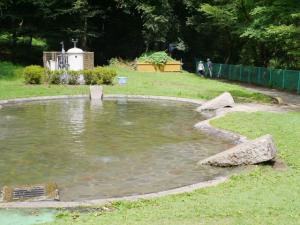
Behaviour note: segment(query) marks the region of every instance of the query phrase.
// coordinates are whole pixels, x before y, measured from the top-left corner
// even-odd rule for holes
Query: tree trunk
[[[82,44],[82,48],[85,50],[87,50],[87,34],[88,26],[87,17],[84,17],[84,24],[83,35]]]
[[[226,29],[227,34],[230,34],[228,35],[227,36],[227,42],[228,40],[227,49],[227,53],[225,61],[225,64],[228,64],[230,60],[232,52],[232,40],[229,30]]]
[[[12,62],[15,63],[16,63],[16,59],[17,43],[17,29],[15,29],[14,28],[12,37],[12,41],[11,45],[12,43],[12,49],[11,47],[12,51],[12,55],[11,53],[12,58]]]

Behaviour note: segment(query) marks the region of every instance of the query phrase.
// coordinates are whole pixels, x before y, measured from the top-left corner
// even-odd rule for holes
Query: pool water
[[[3,225],[32,225],[43,224],[48,222],[52,222],[55,220],[55,216],[57,212],[54,210],[41,209],[37,210],[27,209],[0,209],[0,224]]]
[[[122,99],[114,100],[107,100],[102,103],[98,102],[91,102],[87,99],[82,99],[58,100],[25,103],[7,106],[0,110],[0,186],[11,185],[38,184],[52,182],[56,182],[60,189],[61,200],[70,201],[123,196],[161,191],[212,179],[233,172],[231,168],[217,168],[196,165],[198,161],[233,146],[230,142],[203,134],[193,128],[194,124],[204,119],[199,113],[195,111],[196,105],[189,103],[167,101],[133,100]]]

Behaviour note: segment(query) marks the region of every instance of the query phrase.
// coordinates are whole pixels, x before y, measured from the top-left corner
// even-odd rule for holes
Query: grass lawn
[[[117,85],[117,78],[115,81],[115,85],[109,86],[104,86],[104,93],[109,94],[127,94],[150,95],[156,95],[182,97],[197,99],[210,99],[220,94],[225,91],[229,91],[237,101],[247,101],[270,102],[270,98],[264,95],[246,90],[246,89],[239,86],[208,79],[201,78],[193,74],[185,72],[181,73],[141,73],[124,68],[117,68],[119,76],[128,76],[128,84],[123,86]],[[22,67],[2,62],[0,65],[0,99],[7,99],[37,96],[58,95],[67,95],[88,94],[88,86],[49,85],[25,85],[22,78]]]
[[[282,157],[289,166],[288,171],[275,171],[268,166],[257,166],[253,171],[234,176],[227,182],[215,187],[202,189],[189,193],[149,200],[133,202],[117,202],[112,205],[114,211],[102,213],[69,213],[61,214],[57,220],[51,224],[61,225],[64,224],[72,224],[81,225],[85,224],[102,225],[108,224],[112,225],[116,224],[145,225],[167,224],[178,225],[203,224],[230,225],[234,224],[241,225],[247,224],[251,225],[256,224],[268,225],[272,224],[291,225],[300,223],[300,144],[300,113],[286,113],[282,114],[270,113],[233,113],[223,118],[213,121],[213,125],[222,128],[238,132],[251,138],[255,138],[261,135],[268,133],[273,135]]]

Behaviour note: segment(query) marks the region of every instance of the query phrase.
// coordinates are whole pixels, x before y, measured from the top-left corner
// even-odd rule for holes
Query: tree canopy
[[[300,69],[300,3],[295,0],[104,0],[100,1],[92,0],[0,0],[0,60],[5,59],[23,63],[41,63],[41,52],[46,49],[51,50],[59,50],[59,41],[65,41],[70,48],[72,38],[79,38],[81,48],[94,51],[97,63],[104,63],[112,57],[119,57],[132,59],[147,51],[160,51],[168,49],[169,43],[176,43],[180,46],[174,56],[183,59],[187,65],[192,65],[194,58],[212,58],[214,62],[227,63],[238,63],[261,66],[268,66]]]

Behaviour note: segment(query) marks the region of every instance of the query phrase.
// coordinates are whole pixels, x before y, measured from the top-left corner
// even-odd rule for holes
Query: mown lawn
[[[213,121],[213,125],[222,128],[237,132],[252,138],[268,133],[273,134],[282,159],[288,164],[289,168],[285,171],[276,171],[268,166],[258,166],[250,172],[245,172],[242,174],[234,176],[227,182],[217,186],[198,190],[191,193],[165,197],[152,200],[132,202],[117,202],[112,205],[114,211],[102,213],[67,213],[61,214],[57,220],[51,224],[55,224],[59,225],[66,224],[82,225],[84,224],[103,225],[107,224],[150,225],[164,224],[177,225],[207,224],[226,225],[224,224],[249,225],[258,224],[267,225],[276,224],[287,225],[300,224],[300,140],[300,113],[284,113],[280,114],[272,113],[263,113],[235,113],[228,115],[224,118]]]
[[[246,89],[238,86],[213,80],[204,79],[199,77],[194,74],[185,72],[181,73],[141,73],[125,68],[116,68],[118,72],[118,76],[128,76],[128,84],[123,86],[117,85],[117,77],[115,80],[114,85],[108,86],[104,86],[104,94],[127,94],[150,95],[171,96],[198,99],[210,99],[220,94],[225,91],[229,91],[237,101],[246,101],[271,102],[270,98],[264,95],[246,90]],[[22,76],[22,67],[13,65],[9,63],[0,63],[0,99],[5,99],[53,95],[69,95],[88,94],[88,86],[50,85],[25,85]]]

